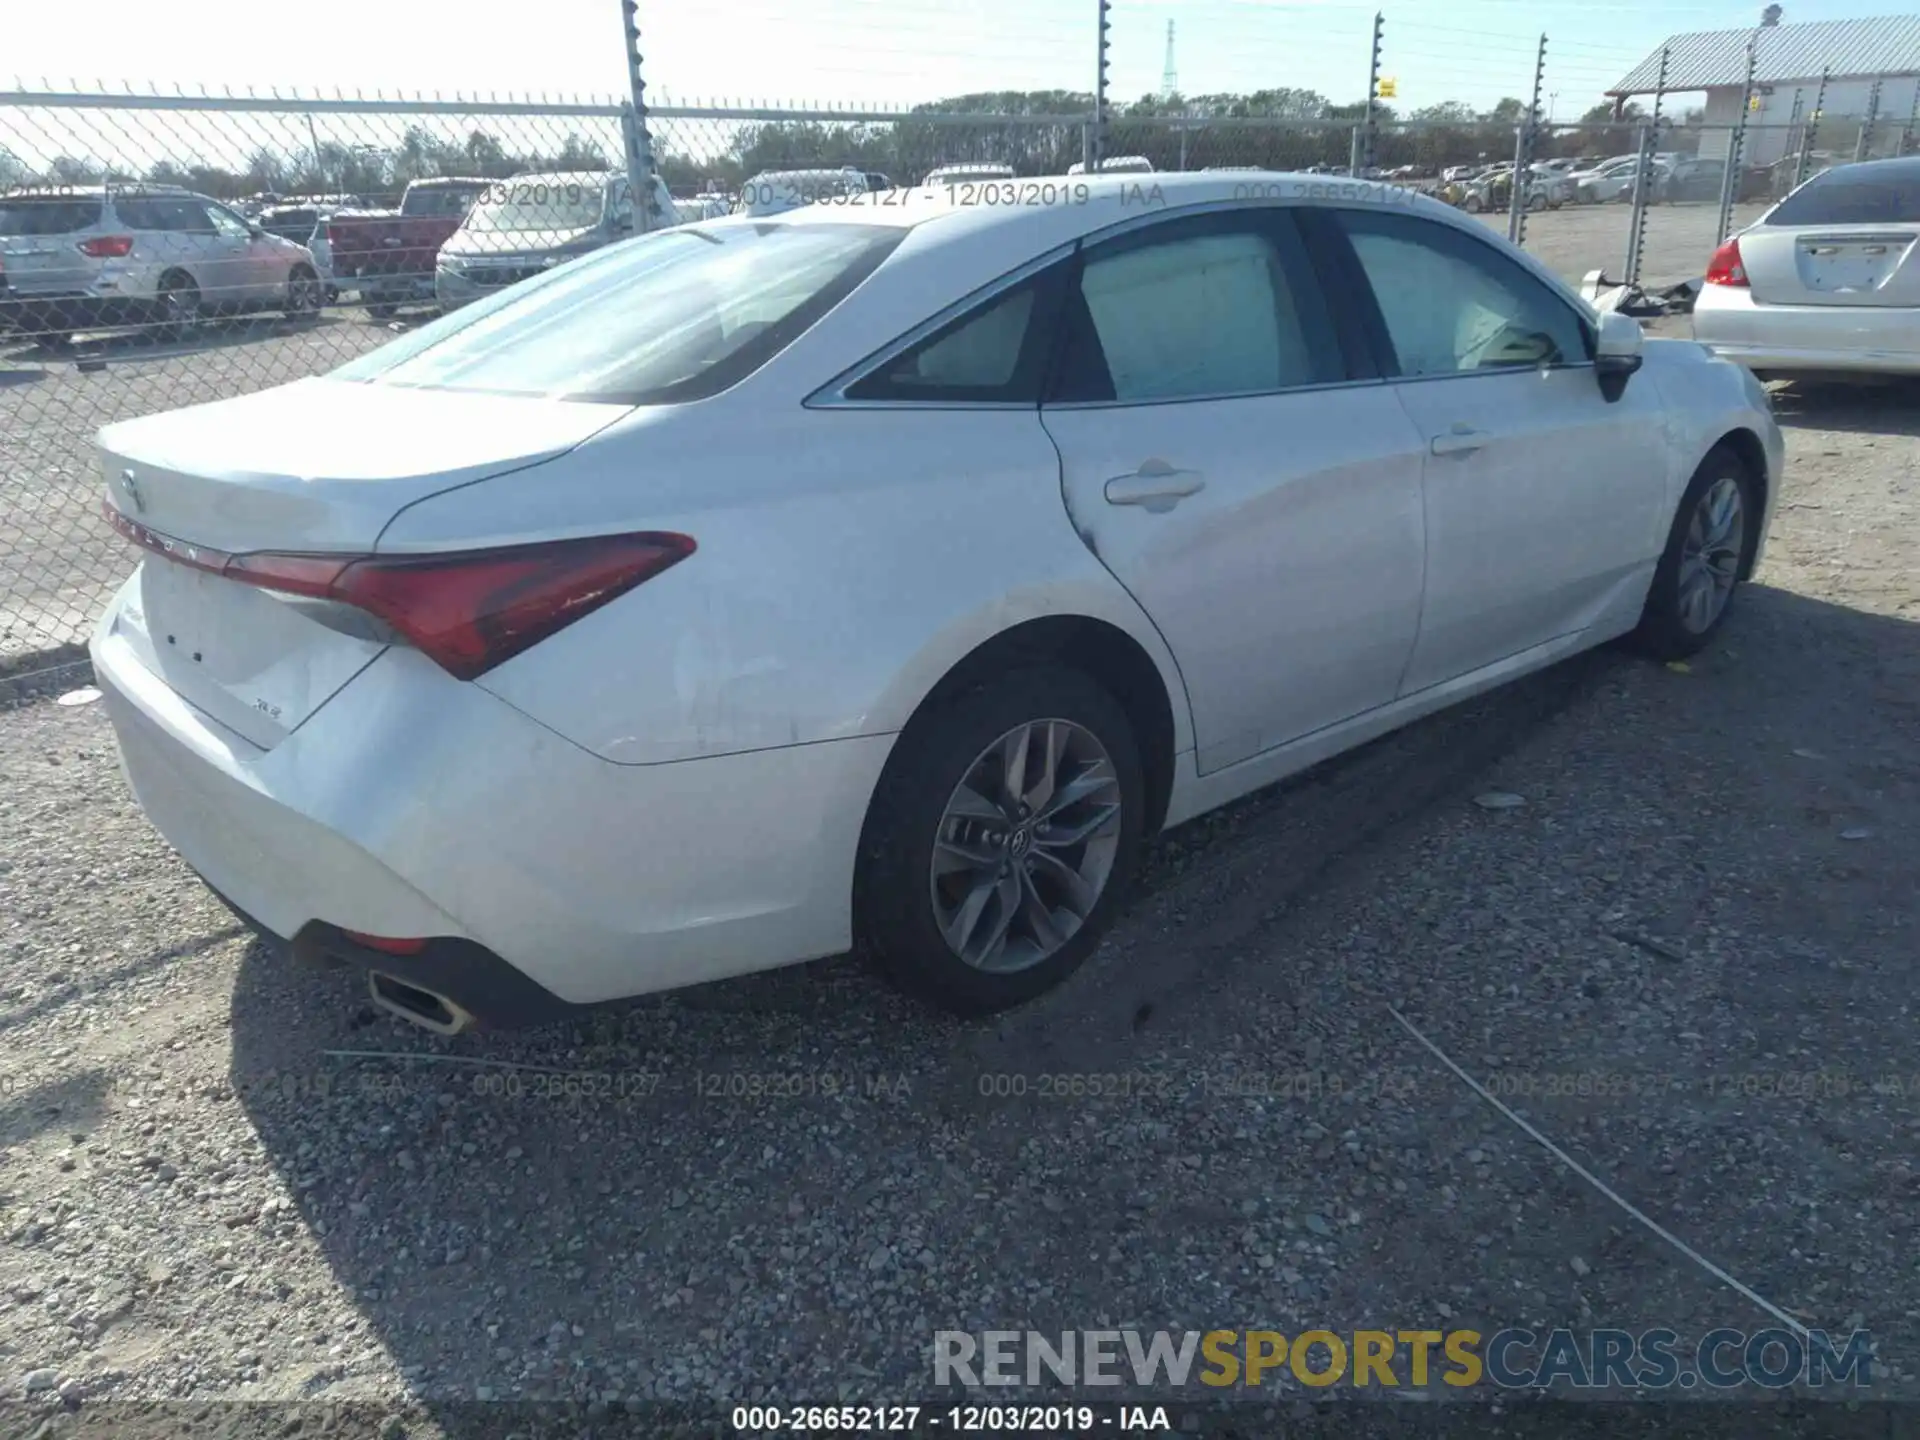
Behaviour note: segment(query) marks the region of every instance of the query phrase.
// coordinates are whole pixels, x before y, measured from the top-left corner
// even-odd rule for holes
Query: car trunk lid
[[[1854,225],[1793,228],[1762,225],[1740,235],[1740,250],[1753,298],[1760,303],[1845,306],[1912,307],[1920,304],[1920,225]]]
[[[565,452],[627,412],[625,407],[439,391],[322,379],[105,427],[99,445],[112,512],[149,551],[111,623],[112,635],[187,701],[261,749],[277,744],[379,654],[390,638],[377,622],[328,602],[298,598],[227,578],[221,573],[231,556],[262,552],[372,554],[386,525],[407,505],[465,484],[534,466]]]

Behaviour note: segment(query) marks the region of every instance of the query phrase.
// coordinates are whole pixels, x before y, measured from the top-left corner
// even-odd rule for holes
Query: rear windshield
[[[483,187],[459,187],[437,186],[428,188],[410,187],[402,198],[401,213],[406,217],[425,216],[450,217],[456,218],[465,216]]]
[[[1906,169],[1900,175],[1876,174],[1869,168],[1840,167],[1817,174],[1770,213],[1763,222],[1769,226],[1836,225],[1920,222],[1920,169]]]
[[[0,199],[0,236],[39,236],[68,234],[89,228],[101,222],[102,202],[98,199],[13,197]]]
[[[881,263],[906,232],[893,226],[763,223],[661,231],[605,248],[452,313],[331,372],[338,379],[402,386],[639,405],[674,403],[720,392],[760,367],[825,314]]]

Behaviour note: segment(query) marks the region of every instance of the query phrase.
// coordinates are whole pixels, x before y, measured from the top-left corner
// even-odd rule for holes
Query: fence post
[[[1107,99],[1109,72],[1109,47],[1110,7],[1109,0],[1097,0],[1097,16],[1096,80],[1094,98],[1094,110],[1089,129],[1088,158],[1086,164],[1087,173],[1097,173],[1103,164],[1108,120]]]
[[[1653,115],[1641,130],[1632,196],[1629,239],[1622,284],[1629,287],[1638,285],[1644,246],[1645,229],[1652,188],[1654,156],[1657,151],[1670,51],[1663,46],[1656,85]]]
[[[1866,112],[1857,138],[1854,157],[1856,163],[1870,157],[1873,130],[1876,122],[1881,98],[1882,80],[1876,77],[1872,83]]]
[[[1908,116],[1902,130],[1898,154],[1904,157],[1909,153],[1916,121],[1920,119],[1920,79],[1916,79]]]
[[[1738,117],[1728,141],[1716,233],[1716,244],[1725,242],[1732,228],[1732,212],[1738,201],[1741,178],[1744,172],[1745,134],[1752,105],[1757,62],[1757,33],[1749,39],[1746,49],[1744,81]]]
[[[1530,173],[1540,115],[1540,96],[1543,82],[1547,37],[1543,32],[1538,45],[1530,105],[1516,137],[1515,168],[1508,223],[1508,240],[1514,244],[1524,246]]]
[[[1374,166],[1376,147],[1376,116],[1384,19],[1383,14],[1377,12],[1374,18],[1371,44],[1369,81],[1365,106],[1364,127],[1354,148],[1354,157],[1350,164],[1350,176],[1358,176]]]
[[[626,57],[631,98],[621,105],[621,120],[629,183],[635,209],[636,229],[644,233],[661,227],[667,218],[659,213],[654,184],[655,165],[645,103],[636,0],[621,0],[625,33]]]
[[[1830,66],[1823,66],[1812,113],[1802,132],[1800,153],[1794,185],[1796,189],[1807,180],[1811,166],[1815,141],[1824,106],[1824,98],[1829,80]]]

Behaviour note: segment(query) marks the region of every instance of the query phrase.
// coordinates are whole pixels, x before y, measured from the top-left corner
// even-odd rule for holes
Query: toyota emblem
[[[123,489],[137,512],[144,513],[145,504],[133,470],[127,469],[122,472],[121,481]]]

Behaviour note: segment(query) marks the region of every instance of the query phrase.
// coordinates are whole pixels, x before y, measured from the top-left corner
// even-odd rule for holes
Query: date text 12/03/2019
[[[1167,1433],[1173,1426],[1163,1405],[997,1405],[959,1404],[941,1407],[904,1405],[768,1406],[735,1406],[730,1417],[733,1430],[744,1435],[782,1433],[887,1433],[908,1435],[989,1433],[1054,1435],[1114,1431],[1137,1433]]]

